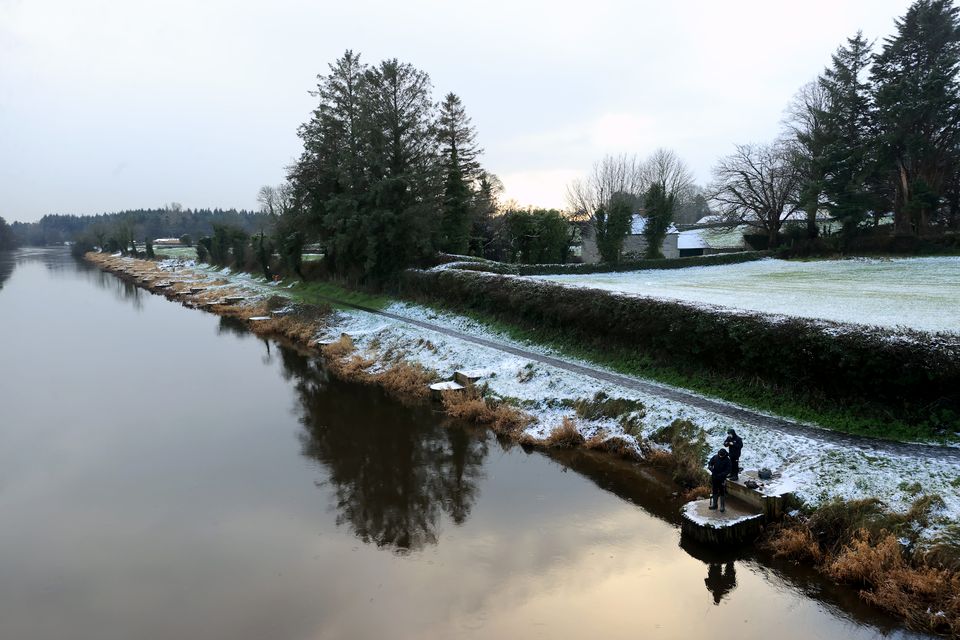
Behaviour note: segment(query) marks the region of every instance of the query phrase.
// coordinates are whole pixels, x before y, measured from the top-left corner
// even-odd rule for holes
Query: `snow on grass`
[[[768,491],[790,491],[814,506],[838,497],[846,499],[879,497],[895,509],[905,510],[917,495],[915,482],[923,493],[941,494],[947,505],[943,516],[955,522],[960,518],[960,497],[957,485],[960,474],[960,464],[928,457],[880,455],[870,449],[853,448],[825,443],[815,439],[749,425],[737,420],[652,395],[606,383],[449,336],[363,312],[351,311],[338,314],[328,330],[330,338],[344,332],[352,336],[358,348],[382,355],[391,351],[438,372],[445,379],[458,370],[481,369],[491,373],[484,381],[494,395],[510,400],[538,419],[526,432],[534,438],[543,439],[567,417],[575,416],[570,404],[577,399],[591,398],[600,390],[612,397],[639,400],[646,407],[639,436],[645,438],[677,419],[689,419],[706,430],[711,449],[719,449],[729,428],[735,428],[745,442],[741,466],[753,469],[767,467],[783,474],[767,486]],[[494,333],[470,319],[409,304],[393,304],[385,311],[451,328],[467,334],[547,353],[547,349],[521,344]],[[587,440],[601,431],[629,439],[616,420],[585,421],[573,418]]]
[[[534,277],[571,286],[589,287],[638,295],[776,314],[887,327],[904,326],[919,330],[960,332],[960,257],[930,257],[926,258],[825,260],[804,262],[769,259],[730,265],[579,275],[548,275]]]
[[[688,419],[705,429],[711,449],[718,450],[731,427],[746,441],[740,465],[748,469],[770,468],[782,474],[767,486],[767,491],[790,491],[814,506],[836,497],[846,499],[878,497],[895,509],[905,510],[919,493],[941,494],[946,505],[940,518],[954,523],[960,520],[960,464],[930,457],[881,455],[869,449],[841,446],[751,425],[658,396],[613,385],[393,319],[360,311],[341,311],[336,313],[320,338],[337,339],[342,332],[350,335],[359,350],[372,352],[383,362],[396,357],[437,371],[442,378],[450,378],[455,371],[483,371],[491,393],[517,405],[537,419],[526,431],[530,436],[543,441],[574,412],[570,405],[578,399],[589,399],[602,390],[610,397],[641,401],[646,408],[637,437],[645,438],[677,419]],[[466,317],[405,303],[395,303],[384,309],[389,313],[442,326],[468,335],[559,357],[546,347],[514,341]],[[244,290],[249,302],[277,292],[275,284],[257,277],[172,260],[157,263],[162,270],[172,272],[186,269],[209,281],[228,279],[227,287]],[[581,434],[588,439],[602,432],[635,443],[633,435],[625,434],[617,419],[586,421],[574,417]]]

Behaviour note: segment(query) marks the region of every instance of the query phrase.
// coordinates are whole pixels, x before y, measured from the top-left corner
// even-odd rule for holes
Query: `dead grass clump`
[[[476,389],[468,389],[461,392],[444,392],[442,398],[444,407],[448,415],[455,418],[478,424],[488,426],[495,432],[502,435],[514,435],[524,429],[533,421],[532,417],[513,407],[501,401],[497,401],[482,397]]]
[[[681,496],[682,501],[687,502],[707,498],[711,496],[711,491],[709,487],[703,486],[698,486],[687,490]]]
[[[824,555],[818,542],[808,527],[802,525],[794,527],[786,526],[778,528],[765,542],[764,546],[772,552],[775,557],[788,559],[797,562],[811,562],[818,565],[822,562]]]
[[[834,552],[853,538],[856,533],[861,530],[871,531],[885,514],[882,502],[876,498],[854,500],[834,500],[820,506],[812,516],[808,523],[809,528],[823,547]]]
[[[852,540],[842,548],[838,554],[829,560],[824,566],[825,572],[828,576],[840,582],[870,586],[877,586],[881,578],[893,570],[906,568],[906,562],[901,551],[900,544],[892,534],[883,535],[879,540],[874,540],[868,531],[861,529],[855,533]]]
[[[400,362],[374,375],[377,381],[390,393],[403,399],[412,399],[423,400],[430,395],[429,385],[438,379],[436,372],[427,369],[418,363]]]
[[[579,431],[575,422],[568,417],[564,417],[561,425],[553,429],[544,442],[545,445],[557,448],[574,448],[584,444],[585,439]]]
[[[669,444],[672,452],[669,468],[672,468],[673,481],[686,488],[690,488],[708,485],[709,475],[705,468],[706,459],[709,449],[707,444],[705,431],[689,420],[675,420],[669,425],[661,429],[650,437],[653,441],[664,444]]]
[[[960,633],[960,576],[956,572],[924,566],[912,566],[908,562],[895,535],[886,532],[877,538],[865,530],[859,530],[849,544],[845,545],[838,554],[825,563],[824,572],[837,581],[864,586],[861,596],[868,602],[900,616],[911,628],[955,635]]]
[[[652,448],[645,454],[645,459],[652,465],[659,468],[671,468],[674,464],[674,458],[672,453],[662,449]]]
[[[643,459],[631,442],[624,438],[619,436],[614,436],[610,437],[608,433],[604,432],[600,432],[589,439],[584,443],[585,448],[607,452],[618,456],[637,461]]]
[[[331,360],[339,360],[355,351],[355,346],[351,337],[346,334],[342,334],[338,340],[322,347],[322,354]]]
[[[364,383],[368,383],[372,382],[372,377],[368,370],[375,364],[375,360],[356,354],[348,358],[328,361],[328,365],[335,374],[343,380]]]

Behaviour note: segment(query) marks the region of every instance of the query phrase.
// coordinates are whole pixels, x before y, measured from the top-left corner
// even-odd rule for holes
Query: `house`
[[[647,242],[643,234],[647,218],[639,214],[633,214],[630,231],[624,238],[622,254],[625,258],[644,258],[647,250]],[[587,222],[581,230],[581,260],[585,263],[600,263],[600,255],[597,245],[593,225]],[[679,257],[678,243],[679,231],[671,224],[661,246],[661,252],[665,258],[674,258]]]

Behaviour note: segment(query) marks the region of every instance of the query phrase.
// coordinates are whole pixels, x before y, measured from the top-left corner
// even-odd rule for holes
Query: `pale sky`
[[[315,76],[350,47],[370,63],[394,56],[431,74],[436,101],[449,91],[459,93],[477,128],[486,168],[502,177],[508,195],[523,204],[563,207],[567,183],[606,153],[633,152],[644,155],[661,146],[674,149],[691,167],[700,183],[709,182],[711,166],[736,143],[768,141],[777,134],[786,104],[801,85],[815,78],[844,39],[860,29],[872,40],[889,35],[909,0],[701,1],[470,2],[345,0],[337,3],[293,0],[0,0],[0,217],[30,222],[49,212],[84,214],[159,206],[175,200],[187,207],[255,208],[258,187],[279,182],[301,148],[295,131],[314,107]]]

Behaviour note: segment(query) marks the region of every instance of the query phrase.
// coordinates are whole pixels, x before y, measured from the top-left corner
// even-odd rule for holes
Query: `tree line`
[[[5,250],[9,250],[15,248],[18,244],[11,228],[4,219],[0,216],[0,251]]]
[[[960,85],[957,78],[960,67],[960,23],[957,9],[950,0],[917,0],[895,24],[895,32],[878,47],[858,32],[837,49],[822,74],[800,90],[787,110],[783,133],[770,144],[742,144],[715,166],[711,197],[718,214],[734,223],[746,224],[767,237],[770,246],[776,246],[785,224],[795,220],[811,241],[821,235],[824,218],[838,224],[843,242],[883,224],[896,236],[917,238],[960,227]]]
[[[272,223],[271,217],[264,212],[232,209],[188,209],[177,203],[171,203],[156,209],[140,209],[86,216],[52,214],[43,216],[39,221],[29,223],[13,222],[12,233],[20,245],[41,246],[59,244],[70,241],[84,242],[92,246],[105,247],[113,239],[117,245],[128,245],[133,240],[142,243],[147,239],[166,238],[179,238],[185,235],[195,238],[210,234],[214,224],[226,224],[243,229],[250,233],[269,227]]]

